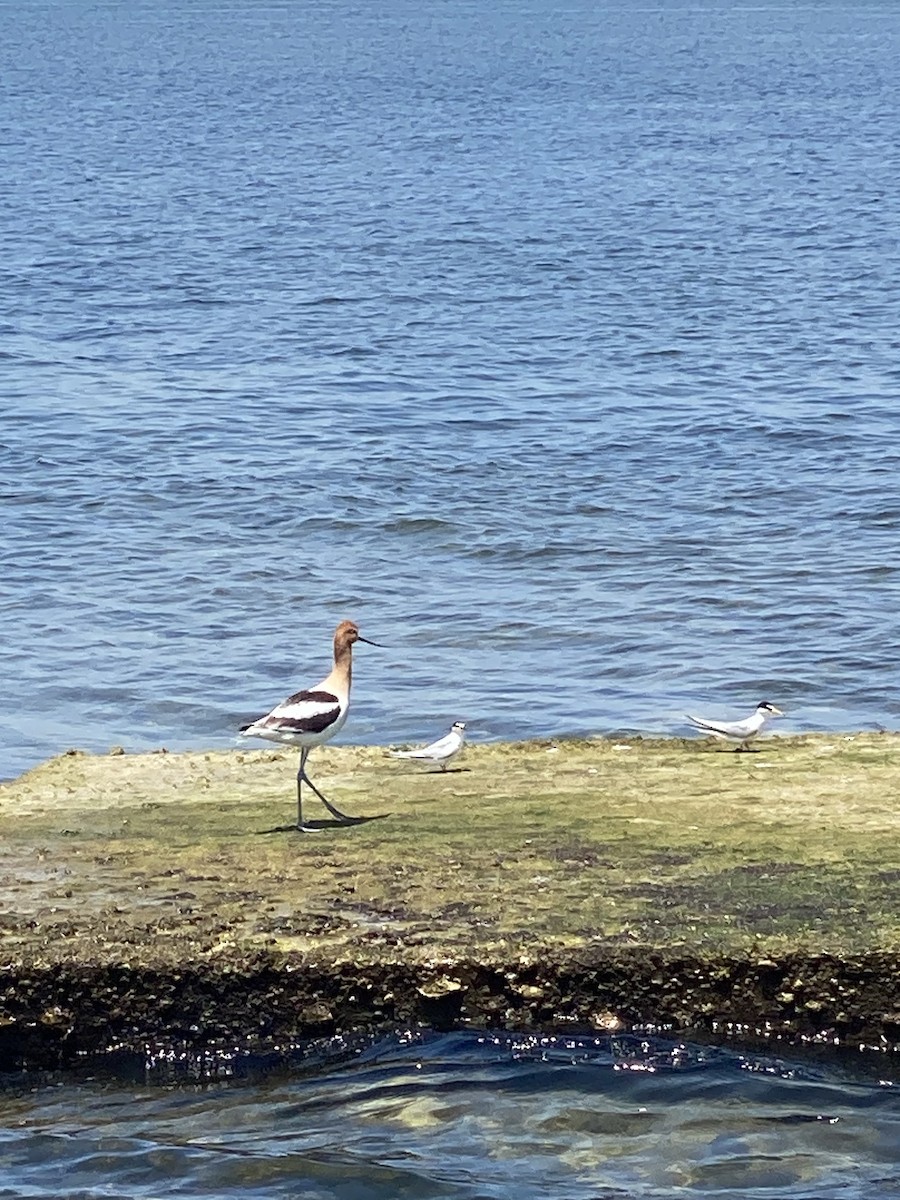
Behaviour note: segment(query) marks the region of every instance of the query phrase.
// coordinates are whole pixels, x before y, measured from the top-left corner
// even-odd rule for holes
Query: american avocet
[[[410,759],[426,762],[440,766],[442,771],[446,770],[449,765],[462,750],[465,742],[465,723],[457,720],[452,726],[448,734],[423,748],[406,751],[390,750],[392,757]]]
[[[352,675],[352,645],[358,641],[379,645],[361,636],[355,623],[346,619],[338,625],[334,637],[334,664],[330,673],[313,688],[293,694],[266,715],[241,728],[241,735],[249,737],[256,737],[300,747],[300,761],[297,776],[297,829],[306,830],[302,814],[302,783],[306,782],[330,813],[344,824],[361,823],[369,818],[352,818],[331,804],[306,775],[306,762],[311,749],[328,741],[340,731],[347,719]]]
[[[737,742],[737,751],[743,751],[749,749],[749,743],[757,737],[770,719],[785,715],[782,711],[768,701],[763,701],[757,707],[754,713],[744,720],[733,722],[719,722],[696,718],[686,713],[687,718],[698,728],[722,740]]]

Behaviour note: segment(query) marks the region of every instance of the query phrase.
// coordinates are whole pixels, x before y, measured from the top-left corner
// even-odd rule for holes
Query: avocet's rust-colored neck
[[[357,626],[353,621],[345,620],[338,625],[334,637],[334,664],[332,670],[321,686],[337,695],[349,695],[352,676],[352,647],[359,635]]]

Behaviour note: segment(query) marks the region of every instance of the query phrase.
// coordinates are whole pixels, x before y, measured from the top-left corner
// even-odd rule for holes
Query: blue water
[[[0,1094],[0,1196],[47,1200],[156,1200],[157,1196],[305,1200],[570,1200],[634,1200],[696,1196],[790,1200],[880,1200],[900,1196],[900,1097],[896,1083],[857,1066],[855,1070],[648,1038],[509,1037],[461,1033],[441,1036],[400,1035],[336,1056],[321,1055],[295,1070],[255,1076],[238,1062],[192,1079],[156,1063],[141,1080],[80,1079],[26,1090],[10,1080]]]
[[[384,742],[434,736],[461,716],[476,739],[623,730],[681,734],[685,710],[740,717],[764,697],[790,711],[782,730],[895,727],[900,710],[894,663],[900,583],[900,189],[900,7],[885,2],[739,5],[723,0],[603,5],[584,0],[413,1],[31,3],[0,5],[0,494],[0,605],[6,685],[0,700],[4,777],[65,748],[228,746],[239,723],[326,672],[334,624],[348,616],[388,648],[359,653],[347,741]]]

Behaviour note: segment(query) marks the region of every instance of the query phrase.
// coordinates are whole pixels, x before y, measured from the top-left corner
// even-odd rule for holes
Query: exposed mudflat
[[[471,746],[448,773],[426,771],[371,747],[324,748],[310,758],[310,774],[332,802],[353,815],[376,818],[351,827],[335,824],[312,794],[305,807],[319,830],[303,834],[294,829],[296,755],[278,750],[93,756],[70,751],[0,788],[0,1067],[64,1064],[109,1047],[264,1048],[309,1037],[418,1022],[514,1028],[622,1028],[637,1024],[892,1046],[900,1042],[900,735],[859,734],[766,739],[757,753],[738,754],[702,740],[588,740]]]

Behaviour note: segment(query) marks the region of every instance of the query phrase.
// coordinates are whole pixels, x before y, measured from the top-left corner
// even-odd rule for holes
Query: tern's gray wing
[[[437,758],[445,757],[453,752],[458,746],[458,737],[454,734],[447,734],[442,738],[434,742],[418,751],[413,751],[412,753],[422,757]]]
[[[460,747],[461,740],[458,734],[452,732],[434,742],[422,748],[408,751],[393,751],[393,756],[400,757],[433,760],[437,761],[456,753]]]
[[[404,751],[391,751],[392,756],[415,759],[431,759],[440,754],[439,748],[441,743],[437,741],[427,746],[416,749]]]
[[[686,713],[689,720],[699,728],[725,737],[738,738],[746,737],[756,731],[758,725],[750,718],[735,722],[715,722],[697,718]]]

